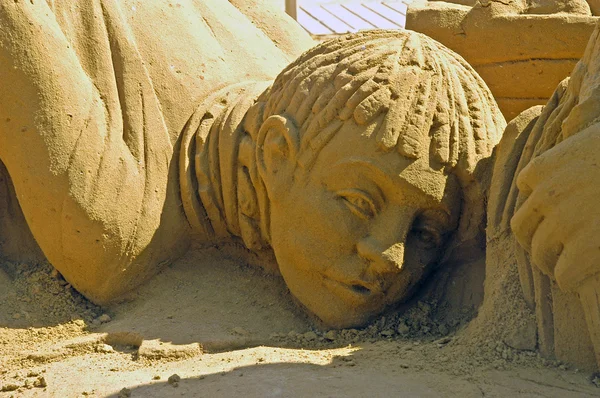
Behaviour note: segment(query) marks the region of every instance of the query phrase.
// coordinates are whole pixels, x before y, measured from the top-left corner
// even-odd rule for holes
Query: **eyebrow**
[[[381,187],[382,183],[392,185],[396,185],[401,184],[414,192],[421,194],[427,198],[429,204],[435,204],[435,208],[443,211],[446,215],[451,216],[451,212],[444,202],[437,202],[431,199],[430,195],[401,178],[395,178],[384,171],[376,165],[365,160],[349,158],[338,162],[332,166],[332,169],[342,168],[343,167],[347,169],[350,168],[362,171],[366,169],[374,176],[374,180],[378,181],[377,186],[381,192],[386,192]]]

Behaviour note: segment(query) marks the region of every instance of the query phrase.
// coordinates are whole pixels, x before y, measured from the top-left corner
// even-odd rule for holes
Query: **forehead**
[[[321,151],[317,157],[310,174],[315,178],[322,178],[327,177],[343,179],[366,179],[373,180],[392,197],[404,195],[408,192],[416,193],[433,203],[442,204],[449,208],[453,206],[449,201],[449,197],[455,197],[459,190],[459,184],[454,176],[446,174],[444,168],[426,156],[416,159],[409,159],[403,156],[394,148],[386,150],[381,147],[373,135],[374,127],[357,126],[353,123],[348,123],[338,131]]]

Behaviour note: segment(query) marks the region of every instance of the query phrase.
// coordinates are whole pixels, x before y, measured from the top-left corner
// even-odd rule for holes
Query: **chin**
[[[356,305],[351,304],[329,292],[315,292],[311,294],[309,300],[303,301],[301,297],[296,296],[297,299],[306,310],[317,318],[327,329],[339,329],[356,328],[364,326],[376,316],[382,313],[385,308],[385,306],[377,300],[371,303],[367,302]],[[317,300],[313,299],[316,297],[320,298]]]
[[[281,272],[292,295],[306,311],[316,317],[326,328],[335,329],[354,328],[364,326],[376,316],[382,313],[386,307],[385,296],[381,293],[357,288],[328,278],[291,274]]]

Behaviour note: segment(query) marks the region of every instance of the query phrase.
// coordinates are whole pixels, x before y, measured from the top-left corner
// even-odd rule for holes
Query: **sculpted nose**
[[[405,249],[405,243],[409,232],[418,209],[405,206],[389,206],[385,213],[381,213],[372,226],[369,235],[360,240],[356,246],[358,254],[369,263],[369,271],[379,275],[386,274],[397,274],[401,272],[404,263]]]
[[[372,236],[368,236],[357,243],[357,251],[359,255],[370,263],[371,270],[379,274],[398,273],[401,271],[404,260],[404,242],[397,242],[391,245],[382,244],[379,240]]]

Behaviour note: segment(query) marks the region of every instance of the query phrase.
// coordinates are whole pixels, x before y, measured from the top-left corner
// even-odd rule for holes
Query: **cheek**
[[[352,254],[355,246],[364,228],[349,212],[346,206],[326,189],[312,189],[305,187],[304,189],[291,191],[289,196],[294,199],[272,204],[272,218],[271,222],[272,244],[275,254],[283,274],[290,267],[308,272],[313,271],[323,271],[331,265]]]

